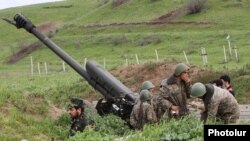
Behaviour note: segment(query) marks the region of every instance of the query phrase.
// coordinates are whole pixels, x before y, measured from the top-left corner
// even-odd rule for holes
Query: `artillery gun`
[[[119,116],[129,124],[129,120],[131,111],[136,100],[137,94],[133,92],[123,84],[111,74],[100,65],[94,61],[86,61],[86,70],[70,56],[66,53],[50,39],[46,36],[37,30],[35,25],[27,18],[21,14],[16,14],[12,21],[6,18],[2,18],[2,19],[15,26],[19,29],[20,28],[24,28],[28,32],[32,34],[37,38],[50,49],[70,66],[78,73],[95,89],[101,93],[105,97],[98,101],[96,107],[98,114],[102,116],[108,114],[112,113]]]

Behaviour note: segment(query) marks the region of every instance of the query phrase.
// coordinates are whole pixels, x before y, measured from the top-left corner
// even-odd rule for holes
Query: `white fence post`
[[[227,38],[229,50],[230,56],[230,60],[232,60],[232,53],[230,39],[230,35],[228,35]]]
[[[31,71],[31,75],[33,78],[34,73],[33,66],[33,59],[31,55],[30,59],[30,63]]]
[[[84,66],[82,67],[86,68],[87,58],[85,58],[84,61]]]
[[[48,74],[47,63],[46,62],[44,63],[45,69],[45,74],[47,75]]]
[[[234,45],[235,57],[237,62],[239,62],[238,55],[238,50],[236,49],[239,49],[235,46]]]
[[[207,56],[205,48],[202,48],[201,50],[202,54],[200,55],[202,55],[203,65],[206,65],[207,61]]]
[[[159,58],[157,50],[155,48],[156,60],[158,63],[159,59]]]
[[[62,61],[62,65],[64,73],[66,70],[66,69],[64,61]]]
[[[40,63],[38,62],[37,64],[38,74],[41,75],[40,68]]]
[[[188,58],[187,57],[185,51],[183,51],[185,59],[187,64],[189,64]]]
[[[137,64],[140,64],[139,61],[137,54],[135,55],[136,57]]]
[[[125,63],[126,61],[126,66],[128,66],[128,59],[126,57]]]

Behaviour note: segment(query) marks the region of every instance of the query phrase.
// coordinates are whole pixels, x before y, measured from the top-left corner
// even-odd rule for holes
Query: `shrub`
[[[187,4],[186,9],[187,7],[187,13],[190,14],[194,14],[199,13],[206,8],[205,7],[206,0],[187,0]]]

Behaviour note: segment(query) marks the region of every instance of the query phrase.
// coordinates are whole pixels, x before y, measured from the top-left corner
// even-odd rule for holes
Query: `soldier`
[[[143,90],[148,90],[152,95],[151,103],[154,109],[155,113],[157,113],[158,106],[159,104],[158,99],[159,95],[155,93],[155,85],[150,81],[144,81],[142,85],[140,90],[142,91]],[[159,119],[157,116],[157,120]]]
[[[79,130],[79,132],[83,132],[83,131],[87,125],[92,125],[92,126],[94,125],[94,121],[87,119],[85,115],[84,114],[85,103],[84,103],[82,99],[74,98],[72,98],[71,101],[71,103],[68,108],[68,113],[70,114],[72,122],[71,127],[69,131],[69,136],[74,136]]]
[[[227,89],[235,98],[235,93],[231,84],[230,83],[230,77],[228,75],[224,75],[219,78],[223,81],[223,85],[225,89]]]
[[[203,84],[198,82],[193,85],[191,89],[191,94],[193,97],[197,97],[202,99],[204,103],[205,107],[205,111],[202,114],[203,119],[205,123],[207,119],[211,119],[213,123],[216,119],[220,119],[224,124],[229,124],[236,123],[239,118],[239,107],[237,102],[233,95],[230,94],[227,90],[223,89],[220,88],[211,84]]]
[[[144,125],[147,123],[154,123],[158,120],[156,119],[155,110],[154,112],[153,107],[150,102],[152,97],[151,93],[147,90],[142,90],[140,93],[140,99],[136,105],[134,106],[130,116],[130,123],[133,128],[137,130],[142,130]]]
[[[190,92],[191,78],[189,74],[189,67],[183,63],[179,63],[176,67],[173,74],[173,75],[169,77],[171,78],[165,79],[161,82],[160,92],[160,96],[158,100],[159,102],[159,106],[157,110],[157,117],[160,118],[163,116],[169,118],[177,118],[177,119],[185,115],[189,114],[189,110],[187,107],[187,98],[190,98]]]

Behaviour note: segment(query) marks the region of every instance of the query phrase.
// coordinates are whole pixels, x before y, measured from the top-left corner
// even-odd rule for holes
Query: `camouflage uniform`
[[[214,91],[209,103],[206,106],[205,104],[206,110],[207,118],[204,120],[209,119],[214,119],[215,117],[221,120],[224,124],[233,123],[237,123],[237,120],[238,122],[240,112],[239,111],[239,106],[236,100],[233,95],[230,94],[227,90],[219,88],[220,87],[213,86]],[[208,85],[207,83],[206,88]]]
[[[156,117],[154,109],[153,111],[153,106],[151,105],[147,102],[143,102],[139,101],[133,108],[132,112],[130,116],[130,123],[133,128],[138,130],[143,129],[143,126],[147,123],[154,123],[157,121]]]
[[[77,131],[83,132],[83,131],[87,125],[89,125],[90,122],[89,121],[82,113],[81,115],[75,118],[72,118],[72,122],[71,127],[69,131],[69,136],[73,136],[75,135]]]
[[[96,123],[92,120],[90,120],[86,118],[84,114],[85,104],[83,100],[78,98],[73,98],[69,101],[71,101],[71,104],[68,105],[68,110],[71,110],[73,108],[76,110],[80,108],[81,109],[81,113],[75,117],[71,117],[71,127],[69,131],[69,136],[74,136],[79,130],[79,132],[83,132],[83,131],[87,125],[93,125]]]
[[[163,116],[169,118],[179,118],[185,115],[189,114],[189,110],[187,107],[187,98],[191,97],[190,96],[190,86],[186,86],[183,81],[180,81],[179,85],[178,83],[177,85],[176,77],[173,75],[168,79],[163,80],[161,85],[160,92],[161,92],[159,98],[158,96],[159,105],[157,111],[157,117],[160,118]],[[179,113],[173,114],[171,110],[171,106],[173,105],[181,107]]]

